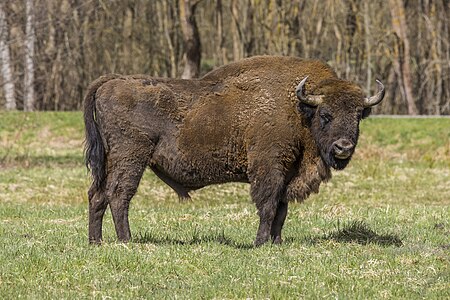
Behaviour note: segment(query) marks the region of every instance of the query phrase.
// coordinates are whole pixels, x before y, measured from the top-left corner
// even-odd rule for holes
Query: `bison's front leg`
[[[287,214],[288,206],[288,202],[284,199],[282,199],[278,204],[277,211],[276,209],[276,214],[271,227],[271,234],[272,242],[275,244],[281,244],[282,242],[281,233]]]
[[[255,246],[259,246],[267,242],[271,235],[272,223],[273,225],[275,220],[277,225],[282,218],[284,223],[283,212],[280,216],[280,219],[275,219],[277,214],[277,209],[285,191],[284,182],[284,178],[280,172],[276,171],[276,168],[273,168],[267,172],[262,171],[256,172],[255,177],[251,182],[251,196],[257,207],[260,219],[259,227],[254,244]],[[279,233],[277,229],[276,233],[281,234],[281,226],[279,226]]]

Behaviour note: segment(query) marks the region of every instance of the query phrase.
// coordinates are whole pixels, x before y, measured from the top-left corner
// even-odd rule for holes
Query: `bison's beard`
[[[330,162],[330,166],[335,169],[338,170],[342,170],[347,166],[351,159],[351,155],[349,158],[344,159],[340,159],[335,157],[331,155]]]

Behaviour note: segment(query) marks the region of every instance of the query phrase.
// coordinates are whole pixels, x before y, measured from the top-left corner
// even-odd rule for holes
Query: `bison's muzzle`
[[[352,142],[347,139],[345,139],[341,138],[333,143],[332,148],[333,154],[335,158],[342,159],[348,159],[353,153],[355,146]]]

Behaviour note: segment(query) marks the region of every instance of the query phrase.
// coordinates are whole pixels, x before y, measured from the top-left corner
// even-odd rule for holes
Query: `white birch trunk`
[[[26,48],[25,59],[25,76],[24,85],[25,91],[24,96],[24,111],[33,111],[35,104],[34,77],[34,45],[35,41],[34,22],[34,13],[33,0],[26,0],[26,37],[25,44]]]
[[[8,28],[6,20],[6,15],[1,4],[0,5],[0,55],[1,69],[1,73],[3,80],[3,84],[4,94],[6,101],[5,106],[6,110],[16,110],[15,87],[14,82],[12,76],[10,53],[9,46],[7,42],[8,34]]]

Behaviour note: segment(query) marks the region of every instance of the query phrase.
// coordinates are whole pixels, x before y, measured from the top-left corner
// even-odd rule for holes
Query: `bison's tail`
[[[84,151],[85,157],[85,163],[88,170],[90,170],[93,178],[93,186],[96,190],[100,189],[103,185],[106,175],[105,158],[106,156],[101,134],[97,125],[95,98],[97,90],[105,83],[110,80],[118,77],[118,75],[112,74],[103,76],[94,81],[89,87],[84,100],[84,107],[85,139],[85,147]]]

